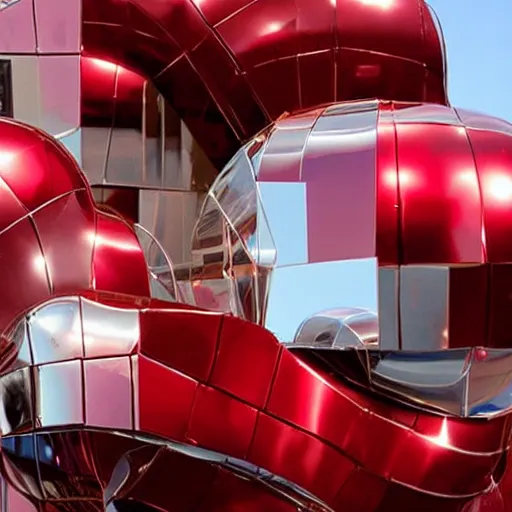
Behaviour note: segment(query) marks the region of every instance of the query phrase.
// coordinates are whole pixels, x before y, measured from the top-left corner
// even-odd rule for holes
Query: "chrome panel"
[[[400,270],[400,314],[402,343],[401,347],[405,350],[437,350],[443,348],[448,348],[449,310],[449,267],[440,267],[403,266]]]
[[[82,325],[80,311],[80,306],[78,298],[68,298],[64,299],[58,299],[46,304],[28,316],[28,327],[34,361],[34,364],[42,364],[84,357],[84,351],[82,333]]]
[[[137,345],[140,338],[140,326],[139,311],[127,309],[124,310],[103,305],[81,298],[85,357],[96,357],[122,355],[130,354]]]
[[[162,191],[152,190],[140,190],[139,195],[140,208],[139,213],[140,224],[156,238],[175,265],[190,264],[191,256],[191,241],[194,228],[201,206],[202,196],[195,192]]]
[[[83,404],[82,375],[82,360],[75,360],[34,367],[35,406],[36,410],[36,421],[40,427],[56,427],[64,425],[84,424]]]
[[[379,336],[378,328],[379,328],[377,315],[373,312],[363,309],[347,308],[325,311],[312,316],[305,321],[299,328],[293,340],[293,344],[311,347],[342,348],[363,348],[368,345],[377,345]]]
[[[0,377],[0,431],[2,436],[19,433],[34,428],[33,406],[32,383],[32,375],[30,367],[26,367],[14,371]]]
[[[132,384],[130,362],[130,357],[120,357],[118,358],[111,358],[91,359],[84,361],[85,411],[87,425],[115,429],[131,430],[133,428],[132,421],[133,416],[132,397]]]
[[[401,337],[399,319],[400,310],[399,309],[399,289],[400,270],[397,268],[379,268],[379,309],[378,313],[379,331],[379,347],[383,350],[398,350],[400,347],[400,341]]]
[[[148,269],[150,281],[151,295],[153,297],[172,302],[176,302],[180,298],[180,294],[176,280],[173,263],[165,252],[163,248],[156,238],[147,230],[141,226],[136,224],[134,227],[138,239],[144,252],[145,258],[148,265]]]

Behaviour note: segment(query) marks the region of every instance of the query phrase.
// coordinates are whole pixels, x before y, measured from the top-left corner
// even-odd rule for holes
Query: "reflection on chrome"
[[[488,349],[480,347],[434,351],[378,351],[374,327],[376,317],[367,312],[355,310],[351,312],[332,313],[328,312],[311,317],[299,329],[294,343],[289,345],[291,351],[308,354],[333,370],[340,376],[389,397],[424,409],[466,418],[490,418],[512,411],[512,349]]]
[[[427,130],[442,127],[467,154],[458,166],[446,167],[447,187],[464,189],[464,197],[479,206],[481,194],[494,204],[510,203],[510,176],[498,168],[481,174],[469,150],[474,129],[486,129],[502,134],[510,130],[509,124],[477,114],[433,104],[396,104],[390,113],[379,100],[339,104],[283,117],[240,150],[214,182],[203,205],[192,238],[192,271],[180,279],[180,287],[191,289],[186,301],[208,309],[228,312],[266,327],[293,350],[313,352],[345,369],[346,377],[391,397],[423,408],[465,417],[492,417],[512,409],[508,349],[483,327],[488,320],[484,303],[474,302],[474,330],[458,307],[460,297],[469,292],[468,282],[480,287],[488,270],[482,255],[486,245],[486,227],[479,216],[468,215],[467,226],[454,234],[434,258],[416,253],[416,239],[409,236],[409,226],[424,230],[424,235],[440,241],[438,227],[416,224],[422,220],[408,207],[399,204],[426,190],[428,177],[416,161],[403,158],[398,169],[395,157],[379,166],[377,127],[401,139],[423,137]],[[390,257],[386,263],[378,249],[380,228],[391,237],[396,209],[401,207],[404,225],[398,235],[404,254]],[[385,228],[379,227],[377,218],[388,205],[391,212]],[[350,186],[340,187],[344,176],[350,176]],[[448,166],[442,154],[435,165]],[[360,371],[348,367],[356,360]]]
[[[295,116],[284,116],[273,126],[251,141],[236,154],[212,185],[204,203],[192,237],[192,271],[190,275],[194,305],[227,312],[267,327],[283,342],[291,342],[299,325],[314,312],[346,305],[377,311],[378,281],[378,265],[375,255],[375,152],[377,135],[376,126],[379,102],[373,100],[336,105]],[[345,192],[337,198],[342,205],[333,213],[324,197],[326,188],[333,186],[328,168],[330,158],[336,158],[341,174],[356,164],[361,171],[354,182],[355,192]],[[340,215],[356,201],[363,213],[359,244],[346,251],[343,239],[351,234],[352,226],[341,230],[334,243],[329,223],[324,222],[326,215]]]
[[[378,344],[378,322],[377,315],[370,311],[362,309],[346,309],[327,311],[314,315],[306,320],[299,328],[294,339],[293,343],[297,345],[333,348],[363,347],[372,344]]]
[[[0,0],[0,26],[0,112],[18,120],[0,119],[0,512],[43,512],[214,510],[308,511],[313,512],[422,510],[465,511],[501,481],[500,460],[509,459],[511,419],[500,414],[510,409],[510,292],[512,288],[512,150],[512,124],[450,107],[446,94],[446,56],[441,28],[423,0],[67,0]]]
[[[152,297],[172,302],[180,301],[180,292],[177,284],[172,261],[160,243],[152,233],[139,224],[135,224],[134,228],[139,242],[143,250],[148,267],[148,271],[150,280],[150,289]]]
[[[406,352],[383,354],[376,359],[370,371],[370,379],[373,386],[419,404],[432,407],[441,411],[464,417],[490,417],[512,411],[512,349],[487,349],[475,347],[470,349],[429,352]]]

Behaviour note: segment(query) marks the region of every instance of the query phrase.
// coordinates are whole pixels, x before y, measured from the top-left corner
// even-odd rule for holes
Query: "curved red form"
[[[48,437],[47,428],[84,429],[96,450],[86,447],[89,463],[97,468],[90,479],[111,479],[113,454],[129,457],[118,470],[125,474],[127,461],[133,473],[106,486],[106,496],[137,499],[160,510],[193,509],[193,502],[209,492],[208,488],[186,474],[192,462],[200,475],[212,462],[235,474],[244,469],[247,479],[254,479],[259,467],[310,494],[306,501],[314,505],[313,495],[333,510],[394,511],[398,500],[405,510],[457,510],[474,496],[487,491],[502,475],[502,459],[506,453],[511,425],[508,416],[484,422],[469,422],[435,415],[384,402],[380,398],[357,390],[307,361],[298,359],[263,328],[233,317],[147,299],[87,291],[79,296],[67,296],[41,303],[31,314],[30,336],[22,341],[14,364],[20,367],[35,366],[37,370],[28,380],[38,391],[34,399],[41,418],[32,427],[37,435]],[[77,344],[76,360],[68,361],[74,326],[64,327],[50,339],[34,332],[40,316],[60,302],[77,306],[83,343]],[[66,478],[52,496],[64,499],[77,495],[74,479],[90,473],[83,466],[74,465],[76,448],[67,454],[62,444],[56,441],[35,460],[45,471],[50,467],[66,471]],[[151,484],[156,468],[167,469],[178,463],[186,487],[177,492],[158,493]],[[69,394],[56,393],[61,400],[45,411],[46,369],[68,377]],[[150,443],[151,435],[169,442],[169,461],[160,463],[154,461],[159,445]],[[127,438],[111,434],[108,449],[98,449],[99,428],[128,434]],[[35,491],[23,482],[10,482],[36,499]],[[88,500],[101,500],[101,494],[92,484]],[[201,510],[215,510],[216,500],[205,500]],[[29,475],[38,468],[27,462],[22,472]],[[138,445],[150,454],[129,455]],[[237,485],[231,485],[228,498],[235,499]],[[56,476],[41,474],[42,481],[54,481]],[[3,340],[4,346],[15,341],[9,333]],[[140,436],[138,443],[128,435],[133,431]],[[11,418],[10,427],[14,430],[19,426]],[[115,330],[122,333],[111,344]],[[278,503],[267,510],[281,511]],[[55,341],[68,340],[68,344],[55,345]],[[223,454],[211,460],[211,453]],[[138,329],[125,329],[130,323]],[[33,354],[23,361],[22,354]]]
[[[53,295],[97,287],[107,290],[144,295],[149,295],[147,268],[142,250],[133,231],[119,219],[100,212],[96,209],[89,186],[73,157],[54,139],[40,130],[2,117],[0,121],[0,279],[2,291],[2,306],[0,310],[0,333],[11,322],[13,317],[38,302]],[[111,265],[114,258],[117,265]],[[118,266],[124,260],[125,266]]]
[[[89,55],[119,63],[153,81],[174,107],[212,161],[219,166],[232,156],[238,145],[284,113],[331,102],[375,97],[409,101],[447,102],[444,71],[444,44],[431,13],[423,0],[222,0],[174,0],[170,1],[112,0],[105,1],[83,0],[83,46]]]
[[[94,228],[95,218],[93,201],[86,181],[73,158],[52,138],[32,127],[2,119],[0,123],[0,270],[2,286],[2,307],[0,311],[0,332],[12,320],[12,316],[48,297],[54,292],[63,292],[90,287],[92,247],[84,235],[81,243],[74,247],[68,245],[67,239],[80,240],[80,235]],[[73,257],[73,269],[67,264],[63,265],[69,257]],[[69,250],[63,251],[65,244]]]
[[[193,248],[196,277],[193,281],[196,304],[211,310],[229,311],[268,328],[284,342],[291,342],[304,318],[336,303],[345,306],[355,299],[336,290],[343,286],[364,291],[358,306],[379,311],[380,318],[394,318],[387,332],[380,323],[379,339],[394,340],[385,348],[424,349],[419,340],[423,335],[428,350],[469,347],[511,348],[509,298],[512,291],[512,239],[508,235],[512,228],[512,125],[492,117],[438,105],[371,100],[337,104],[284,116],[242,149],[212,187],[195,230]],[[211,259],[211,253],[222,254],[217,240],[222,229],[234,229],[230,250],[238,256]],[[309,298],[300,304],[301,314],[288,321],[281,318],[282,301],[293,303],[304,293]],[[341,270],[365,259],[375,266],[353,281]],[[248,284],[243,270],[249,261],[257,273],[272,272],[272,279]],[[330,281],[314,273],[320,263],[329,267]],[[257,250],[251,246],[253,235],[268,231]],[[216,211],[224,220],[213,227],[211,219]],[[442,304],[435,313],[428,307],[434,300]],[[336,298],[324,304],[320,297],[332,293]],[[263,252],[272,264],[259,264]],[[429,286],[437,274],[440,287]],[[259,294],[270,298],[262,307]],[[241,239],[251,249],[239,250]],[[232,273],[223,272],[227,260]],[[382,278],[392,276],[392,286]],[[225,284],[225,290],[217,286],[218,280]],[[379,283],[371,281],[378,272]],[[292,226],[300,226],[291,234]]]
[[[80,60],[81,90],[81,115],[83,124],[102,127],[110,127],[114,121],[114,115],[117,126],[130,126],[130,118],[139,120],[141,115],[142,91],[144,87],[145,79],[139,75],[120,66],[97,58],[82,56]]]
[[[2,476],[10,486],[1,500],[17,510],[121,510],[130,505],[148,510],[265,511],[311,510],[497,512],[510,506],[510,470],[506,467],[512,426],[510,412],[481,421],[438,415],[389,401],[332,370],[306,351],[289,351],[267,330],[229,315],[151,299],[149,265],[133,224],[137,220],[138,188],[130,205],[118,189],[99,207],[76,163],[63,147],[41,131],[16,122],[0,120],[0,370],[0,415]],[[423,0],[83,0],[81,74],[84,97],[82,116],[95,126],[140,128],[145,79],[156,85],[218,168],[245,142],[260,132],[241,152],[255,188],[265,182],[298,183],[305,194],[306,255],[297,266],[366,258],[401,274],[397,279],[402,309],[393,315],[418,330],[432,319],[420,298],[437,298],[414,282],[411,302],[401,287],[406,272],[428,266],[448,268],[450,278],[440,290],[449,322],[440,334],[450,348],[471,346],[510,347],[509,307],[511,290],[512,137],[509,124],[447,106],[444,43],[434,15]],[[0,10],[23,19],[8,48],[34,48],[33,61],[59,59],[55,34],[42,0],[0,2]],[[351,131],[349,116],[369,97],[375,114],[371,145],[361,159],[361,131]],[[325,227],[334,218],[348,219],[335,235]],[[79,43],[66,57],[77,64]],[[380,295],[379,300],[392,306],[396,297]],[[245,219],[245,231],[255,228],[254,219]],[[348,168],[342,178],[332,171]]]

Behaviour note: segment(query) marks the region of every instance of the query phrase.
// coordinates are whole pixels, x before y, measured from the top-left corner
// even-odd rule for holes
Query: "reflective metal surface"
[[[445,48],[439,20],[423,0],[114,0],[0,0],[0,61],[10,69],[0,91],[1,110],[17,121],[0,118],[0,512],[340,511],[393,512],[400,510],[462,512],[504,512],[512,510],[512,472],[508,467],[511,432],[510,245],[512,126],[498,119],[447,105]]]
[[[443,43],[430,12],[424,3],[416,0],[374,1],[302,1],[298,4],[287,0],[251,2],[247,0],[211,1],[174,0],[163,6],[158,2],[104,2],[100,5],[93,0],[85,0],[83,7],[83,45],[90,54],[135,69],[152,80],[170,101],[213,162],[225,162],[233,153],[238,140],[244,140],[286,111],[293,111],[329,102],[372,97],[445,103]]]
[[[186,468],[196,464],[198,472],[217,466],[236,480],[238,474],[264,484],[251,501],[255,506],[269,494],[279,498],[271,510],[281,510],[289,501],[310,510],[341,510],[352,491],[359,466],[382,478],[389,493],[398,485],[423,491],[422,503],[436,504],[442,496],[460,504],[492,487],[497,463],[508,449],[510,422],[503,416],[480,423],[433,415],[380,401],[379,396],[361,394],[343,379],[304,352],[295,357],[265,329],[230,316],[197,310],[179,304],[163,306],[157,299],[141,304],[140,298],[88,292],[60,299],[63,304],[80,304],[81,324],[86,325],[84,307],[109,308],[112,314],[102,320],[104,330],[124,329],[122,317],[127,310],[139,316],[140,338],[123,356],[109,357],[108,347],[101,353],[64,361],[5,371],[0,382],[4,391],[2,397],[3,458],[23,480],[6,473],[9,483],[33,499],[71,501],[81,498],[100,508],[124,497],[151,503],[156,509],[171,510],[179,503],[202,497],[201,484],[197,494],[148,492],[159,472],[169,467]],[[390,357],[374,369],[380,376],[397,377]],[[458,468],[452,479],[428,477],[446,466]],[[52,299],[38,307],[36,314],[43,318],[56,309]],[[72,328],[55,331],[55,342],[73,337]],[[205,510],[217,510],[218,502],[205,497]],[[34,436],[27,448],[22,448],[27,429]],[[18,390],[35,389],[35,401]],[[228,502],[235,497],[236,484],[229,485]],[[141,468],[154,467],[155,474],[146,470],[144,480],[138,475]],[[108,439],[106,451],[97,446],[100,438]],[[367,429],[379,434],[370,440],[365,433]],[[72,481],[60,480],[58,468]],[[289,390],[310,390],[309,394],[293,393]],[[411,460],[420,465],[411,472]],[[179,350],[185,341],[189,351]],[[48,431],[49,426],[65,431]],[[73,461],[78,455],[84,462]],[[39,484],[41,491],[31,489]]]
[[[359,356],[364,376],[360,383],[413,403],[461,416],[488,416],[512,410],[512,398],[508,382],[512,369],[506,362],[512,345],[495,297],[510,292],[506,278],[497,279],[493,274],[507,276],[508,264],[496,265],[494,245],[499,243],[505,263],[509,238],[496,234],[488,212],[510,200],[494,197],[481,157],[492,158],[486,166],[498,168],[489,150],[479,146],[477,140],[484,135],[502,148],[499,165],[505,181],[512,170],[512,126],[466,113],[445,106],[372,101],[339,105],[281,118],[276,125],[240,150],[210,189],[194,232],[192,283],[195,305],[228,312],[268,327],[282,342],[313,348],[351,349],[370,351]],[[383,356],[377,349],[402,351],[393,376],[383,371],[393,354]],[[390,145],[396,153],[392,162],[386,155]],[[445,374],[455,357],[461,364]],[[420,381],[423,374],[429,375],[429,382]],[[435,212],[424,206],[428,204],[436,205]]]
[[[426,350],[480,345],[501,348],[511,346],[501,298],[508,293],[509,244],[507,215],[502,215],[510,203],[505,186],[512,167],[512,125],[462,113],[454,109],[437,105],[370,101],[344,104],[284,117],[241,149],[211,187],[195,229],[192,243],[193,263],[192,281],[198,306],[228,311],[268,327],[284,342],[291,342],[301,322],[323,310],[341,308],[364,308],[373,311],[385,320],[379,330],[386,349]],[[399,328],[388,319],[399,316]],[[469,310],[472,318],[471,328],[466,324]],[[492,169],[503,169],[498,177]]]

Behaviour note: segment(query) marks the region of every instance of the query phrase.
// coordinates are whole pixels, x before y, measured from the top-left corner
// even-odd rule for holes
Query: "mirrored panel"
[[[53,301],[44,305],[28,316],[28,323],[29,333],[32,349],[34,364],[41,364],[71,359],[82,358],[84,354],[83,345],[80,306],[78,298],[66,298]]]
[[[84,420],[82,361],[75,360],[34,367],[34,378],[36,418],[39,427],[61,427],[67,425],[83,424]]]

